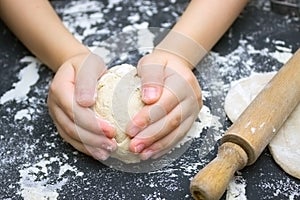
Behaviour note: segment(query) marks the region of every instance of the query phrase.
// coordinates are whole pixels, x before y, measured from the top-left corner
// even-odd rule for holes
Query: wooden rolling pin
[[[265,87],[241,115],[235,123],[227,130],[222,139],[222,143],[219,148],[217,157],[205,167],[195,176],[191,182],[190,188],[193,198],[199,200],[216,200],[221,198],[234,174],[238,170],[242,169],[247,165],[253,164],[268,144],[287,118],[299,103],[300,99],[300,48],[284,66],[283,66],[275,76]]]

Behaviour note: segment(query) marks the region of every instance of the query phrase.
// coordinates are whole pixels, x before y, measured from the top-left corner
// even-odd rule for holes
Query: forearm
[[[39,58],[44,63],[50,67],[55,72],[61,64],[66,60],[71,57],[78,54],[89,51],[81,43],[74,38],[70,32],[66,29],[57,15],[47,0],[28,0],[24,1],[14,0],[0,0],[0,17],[29,50]]]
[[[170,33],[158,46],[163,48],[168,49],[168,46],[179,45],[176,50],[177,54],[181,53],[183,58],[184,57],[194,66],[197,60],[201,60],[205,53],[211,49],[235,20],[248,2],[248,0],[192,0],[185,11],[181,17],[171,30]],[[192,54],[199,54],[198,58]]]

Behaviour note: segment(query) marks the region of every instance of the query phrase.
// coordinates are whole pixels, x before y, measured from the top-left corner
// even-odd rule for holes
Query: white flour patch
[[[271,42],[276,45],[276,47],[275,45],[276,51],[274,52],[270,52],[269,55],[276,59],[278,61],[284,64],[293,56],[291,47],[287,47],[285,41],[277,40],[275,40]]]
[[[94,47],[88,47],[90,50],[91,51],[95,54],[99,56],[103,59],[105,63],[109,63],[111,60],[112,59],[110,51],[103,47],[98,47],[92,46]]]
[[[137,36],[135,36],[137,41],[136,42],[136,47],[139,52],[139,53],[143,54],[144,53],[148,53],[152,52],[154,45],[154,34],[148,29],[149,23],[147,22],[143,22],[141,23],[135,23],[132,25],[125,26],[122,30],[125,33],[133,33],[133,35],[135,35],[134,33],[137,33]]]
[[[30,91],[30,87],[32,86],[38,81],[39,77],[38,71],[41,63],[35,58],[30,56],[27,56],[20,60],[20,63],[29,63],[26,67],[21,70],[18,76],[19,77],[19,81],[13,84],[14,88],[8,91],[1,96],[0,100],[0,104],[3,104],[7,102],[12,100],[16,100],[18,102],[27,99],[27,95]]]
[[[284,64],[291,58],[293,54],[290,52],[284,52],[274,51],[276,52],[271,52],[269,53],[270,55],[271,56],[283,64]]]
[[[223,127],[218,118],[218,117],[212,114],[209,107],[208,107],[204,105],[203,106],[201,110],[198,115],[198,117],[199,121],[195,121],[191,128],[188,132],[186,136],[182,139],[177,147],[178,147],[189,141],[191,139],[200,137],[202,132],[204,128],[215,128],[213,129],[218,130]],[[215,138],[214,144],[211,145],[213,146],[221,137],[221,133],[216,132],[214,139]]]
[[[154,34],[149,31],[149,29],[145,28],[138,30],[138,49],[140,53],[150,53],[154,47],[154,42],[153,44],[154,38]]]
[[[109,3],[107,7],[110,8],[111,8],[118,4],[122,2],[122,0],[109,0],[108,3]]]
[[[99,24],[105,21],[104,20],[103,18],[104,14],[100,12],[104,6],[101,2],[97,1],[92,1],[80,0],[82,1],[71,2],[67,7],[61,11],[63,15],[63,19],[62,19],[64,24],[67,28],[78,40],[82,42],[88,35],[95,34],[99,33],[99,31],[102,32],[97,28],[96,24]],[[83,31],[78,31],[78,29],[82,30]]]
[[[41,159],[38,163],[31,165],[26,163],[21,170],[19,170],[20,175],[20,179],[18,184],[20,185],[20,189],[19,193],[23,198],[25,200],[55,200],[59,197],[58,190],[62,189],[63,186],[67,183],[68,179],[65,175],[66,172],[73,172],[77,176],[83,176],[83,173],[78,171],[76,167],[73,167],[68,164],[64,163],[57,157],[52,157],[48,159]],[[59,172],[57,175],[58,177],[51,175],[55,169],[56,170],[55,166],[59,166]]]
[[[227,200],[247,200],[246,193],[246,180],[241,176],[234,176],[232,180],[230,182],[227,188],[226,199]]]
[[[14,120],[20,120],[24,118],[28,118],[26,119],[31,120],[31,115],[33,114],[34,110],[35,109],[29,108],[27,109],[23,109],[18,111],[14,117]]]
[[[141,18],[139,13],[134,13],[129,16],[127,17],[129,18],[127,18],[130,23],[135,23],[139,21],[140,19]]]

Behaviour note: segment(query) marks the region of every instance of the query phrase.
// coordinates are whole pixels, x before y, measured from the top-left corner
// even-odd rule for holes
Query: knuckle
[[[48,98],[49,96],[49,95],[56,91],[56,86],[54,81],[55,77],[54,78],[51,82],[50,82],[48,90]]]
[[[170,129],[174,129],[178,127],[181,123],[181,119],[182,121],[181,115],[177,115],[172,119],[171,119],[168,125]]]
[[[56,80],[55,82],[55,76],[54,78],[50,85],[49,89],[49,93],[56,94],[59,89],[60,88],[58,83],[57,82]]]
[[[79,138],[78,128],[74,127],[77,125],[72,126],[74,125],[70,125],[66,124],[64,127],[64,131],[66,135],[67,134],[70,138]]]
[[[155,149],[157,151],[161,151],[165,149],[166,147],[166,143],[163,141],[160,141],[156,142],[154,145],[153,143],[152,149]]]
[[[146,126],[148,123],[149,125],[150,119],[151,118],[144,116],[140,116],[142,117],[138,117],[133,120],[133,124],[138,127],[142,128]]]
[[[150,54],[148,54],[144,56],[139,60],[138,64],[139,66],[143,66],[145,63],[145,61],[146,63],[148,59],[149,61]]]
[[[195,100],[198,104],[201,108],[203,104],[202,96],[201,93],[197,93],[195,96]]]
[[[197,101],[200,109],[203,105],[203,103],[202,96],[200,96],[196,99]]]

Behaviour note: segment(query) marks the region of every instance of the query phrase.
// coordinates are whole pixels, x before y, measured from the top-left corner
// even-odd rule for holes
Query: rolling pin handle
[[[236,171],[245,167],[248,161],[248,158],[246,153],[240,146],[230,142],[227,142],[220,145],[217,157],[198,173],[191,182],[190,189],[194,199],[199,200],[217,200],[221,198],[234,174]]]

